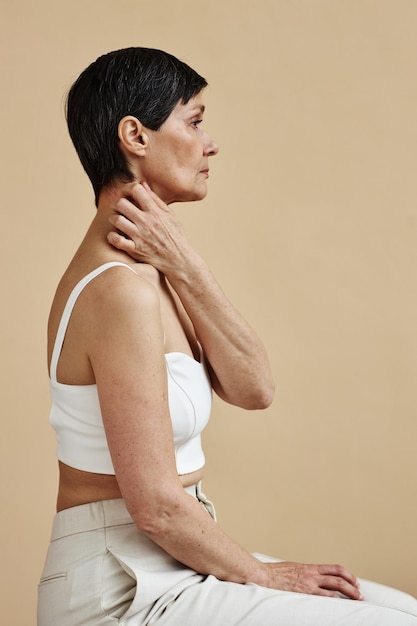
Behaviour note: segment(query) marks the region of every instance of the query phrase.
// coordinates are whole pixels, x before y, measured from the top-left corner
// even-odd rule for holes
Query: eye
[[[196,128],[204,121],[201,119],[197,119],[192,122],[192,125]]]

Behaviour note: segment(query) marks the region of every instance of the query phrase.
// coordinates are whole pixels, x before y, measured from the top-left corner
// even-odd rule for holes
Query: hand
[[[146,183],[130,183],[123,188],[123,196],[115,202],[115,213],[108,219],[118,232],[111,231],[107,237],[109,243],[120,250],[124,251],[134,259],[151,265],[165,274],[184,264],[184,258],[186,251],[191,249],[180,223],[173,211],[154,193]]]
[[[332,597],[340,597],[340,594],[350,599],[357,600],[363,600],[357,579],[341,565],[322,565],[304,564],[282,561],[284,562],[264,563],[269,569],[270,583],[268,586],[280,590]]]

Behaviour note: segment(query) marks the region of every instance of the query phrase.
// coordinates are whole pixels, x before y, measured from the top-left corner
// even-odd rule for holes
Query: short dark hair
[[[69,133],[81,162],[93,186],[96,205],[101,189],[115,180],[127,182],[133,180],[133,176],[119,147],[118,124],[125,115],[133,115],[146,127],[152,130],[159,129],[179,102],[185,104],[202,90],[207,84],[206,80],[185,63],[170,54],[156,49],[137,47],[132,47],[111,52],[101,56],[84,70],[69,90],[66,102],[66,114]]]

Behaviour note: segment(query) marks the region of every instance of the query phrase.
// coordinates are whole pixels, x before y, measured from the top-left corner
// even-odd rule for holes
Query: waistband
[[[81,505],[69,508],[59,512],[55,515],[52,527],[51,542],[67,536],[79,533],[89,532],[104,528],[115,526],[134,524],[133,520],[127,509],[126,505],[123,499],[115,499],[111,500],[104,500]],[[188,493],[202,503],[209,513],[215,519],[214,508],[212,504],[201,491],[201,482],[183,489]]]

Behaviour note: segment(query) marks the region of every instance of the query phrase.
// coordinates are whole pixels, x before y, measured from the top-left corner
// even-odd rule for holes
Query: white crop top
[[[74,468],[94,473],[115,474],[107,443],[96,385],[71,385],[59,383],[56,378],[57,366],[71,314],[77,298],[86,285],[100,273],[111,267],[122,266],[134,271],[129,265],[117,262],[105,263],[84,277],[75,287],[71,293],[62,315],[56,338],[51,361],[50,388],[52,405],[50,416],[50,422],[56,433],[57,445],[57,456],[60,461]],[[204,466],[205,459],[201,443],[201,433],[210,418],[212,398],[211,384],[201,354],[201,363],[184,353],[173,352],[165,354],[167,372],[169,409],[173,427],[177,470],[179,475],[192,472]]]

